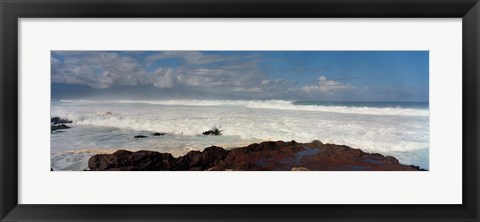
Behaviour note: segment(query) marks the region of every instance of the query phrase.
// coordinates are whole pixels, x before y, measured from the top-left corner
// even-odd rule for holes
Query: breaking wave
[[[296,101],[274,100],[160,100],[156,101],[140,100],[121,100],[107,101],[81,100],[60,100],[61,102],[72,103],[110,104],[144,104],[168,106],[233,106],[244,107],[252,109],[270,109],[285,110],[300,111],[325,112],[349,114],[372,115],[383,115],[406,116],[429,116],[429,110],[420,108],[404,108],[399,106],[391,107],[375,107],[359,106],[351,105],[353,106],[323,105],[304,105],[294,104]]]

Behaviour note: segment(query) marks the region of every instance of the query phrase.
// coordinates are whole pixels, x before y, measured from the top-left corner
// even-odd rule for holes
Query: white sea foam
[[[52,101],[52,116],[59,116],[73,120],[73,128],[65,130],[64,134],[52,135],[52,151],[58,152],[92,148],[113,148],[128,147],[132,149],[150,149],[182,155],[192,149],[202,149],[211,145],[234,147],[267,140],[295,140],[299,142],[309,142],[316,139],[329,143],[342,144],[361,149],[368,152],[376,152],[388,155],[400,155],[403,163],[414,163],[428,169],[428,155],[419,162],[415,152],[420,152],[424,155],[424,150],[429,148],[429,126],[428,109],[357,107],[301,105],[293,105],[291,101],[272,100],[268,101],[245,101],[223,100],[218,101],[200,100],[138,101]],[[132,135],[153,132],[165,132],[171,135],[167,137],[155,138],[151,137],[145,140],[134,140]],[[221,137],[202,136],[201,132],[217,127],[224,133]]]
[[[144,100],[115,100],[106,102],[90,100],[60,100],[61,102],[78,103],[84,103],[97,104],[101,103],[122,104],[146,104],[159,105],[182,106],[232,106],[245,107],[253,109],[269,109],[288,110],[303,111],[326,112],[368,115],[390,115],[413,116],[428,116],[429,113],[428,109],[415,109],[411,108],[389,107],[379,108],[381,107],[362,107],[314,105],[296,105],[292,103],[295,101],[275,100],[158,100],[154,101]]]

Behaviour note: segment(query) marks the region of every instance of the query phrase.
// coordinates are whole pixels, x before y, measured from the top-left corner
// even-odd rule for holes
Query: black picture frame
[[[479,221],[479,132],[479,58],[480,6],[477,0],[276,0],[121,0],[115,1],[101,0],[0,0],[1,37],[0,114],[0,216],[2,221],[154,221],[302,221]],[[32,205],[18,204],[18,75],[18,18],[76,18],[78,17],[97,18],[171,17],[205,17],[220,18],[233,17],[284,18],[303,17],[329,17],[390,18],[394,17],[419,18],[439,18],[450,17],[462,18],[463,70],[462,78],[463,108],[463,176],[463,204],[459,205]]]

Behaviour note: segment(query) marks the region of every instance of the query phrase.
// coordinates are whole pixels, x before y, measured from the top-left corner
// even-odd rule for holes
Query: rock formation
[[[202,133],[204,135],[222,135],[220,130],[218,128],[214,128],[211,130],[209,130]]]
[[[140,151],[134,152],[123,150],[119,150],[112,154],[98,154],[91,157],[88,163],[90,170],[139,170],[156,171],[160,170],[175,171],[202,171],[206,170],[215,171],[309,171],[413,171],[424,170],[417,166],[403,165],[394,157],[373,153],[366,153],[359,149],[351,148],[347,146],[331,144],[324,144],[318,141],[314,141],[310,143],[304,143],[276,141],[277,142],[265,142],[252,144],[248,146],[229,150],[214,146],[206,148],[202,151],[190,151],[186,155],[175,158],[171,154],[151,151]]]

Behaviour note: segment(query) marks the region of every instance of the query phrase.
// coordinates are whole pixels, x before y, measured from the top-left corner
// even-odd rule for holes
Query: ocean
[[[425,169],[429,169],[429,110],[428,103],[420,102],[329,102],[307,101],[261,100],[168,100],[151,101],[131,100],[98,101],[90,100],[51,100],[51,117],[56,116],[72,120],[71,128],[53,132],[51,136],[51,167],[55,170],[85,170],[90,156],[99,153],[111,153],[119,149],[136,150],[150,150],[171,153],[175,156],[183,155],[192,150],[201,150],[212,145],[228,148],[245,146],[255,142],[282,140],[287,141],[308,142],[315,140],[358,148],[364,151],[393,156],[402,163],[417,165]],[[222,136],[206,136],[201,133],[216,127],[221,130]],[[151,136],[154,132],[167,133],[162,136]],[[137,135],[144,135],[148,138],[133,138]]]

